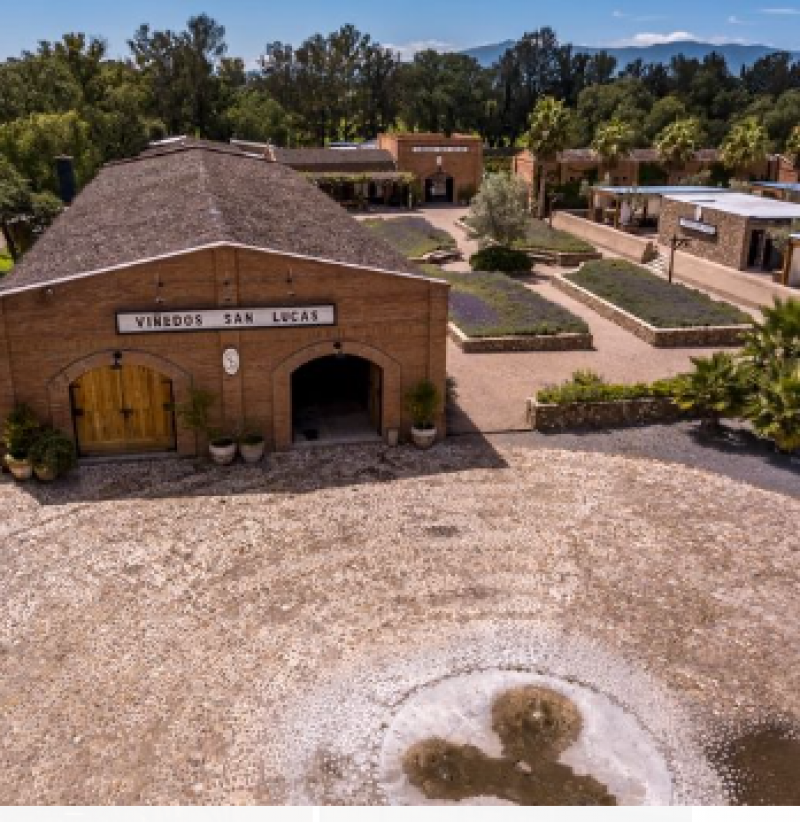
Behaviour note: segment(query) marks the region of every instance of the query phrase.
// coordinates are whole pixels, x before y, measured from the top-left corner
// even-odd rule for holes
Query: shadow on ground
[[[574,431],[567,433],[549,433],[531,432],[502,434],[492,437],[492,441],[500,446],[567,450],[611,454],[678,464],[717,474],[770,491],[800,498],[800,455],[793,456],[777,452],[772,444],[758,438],[747,428],[732,424],[722,427],[717,436],[704,435],[696,423],[681,422],[669,425],[640,426],[608,431]]]
[[[473,470],[498,470],[507,467],[507,463],[484,437],[476,436],[467,443],[447,441],[426,452],[407,446],[392,449],[382,444],[367,445],[319,446],[270,455],[258,466],[237,463],[229,467],[218,467],[205,460],[176,458],[82,465],[69,476],[51,485],[29,483],[19,486],[42,506],[57,506],[115,500],[192,498],[262,494],[305,494],[333,488],[350,487],[430,477]]]

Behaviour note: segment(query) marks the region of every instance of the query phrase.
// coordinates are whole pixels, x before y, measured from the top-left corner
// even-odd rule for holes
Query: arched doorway
[[[173,385],[170,378],[144,365],[118,362],[86,371],[70,384],[70,405],[78,450],[81,456],[112,455],[170,451],[176,449],[176,438]]]
[[[425,198],[426,202],[433,203],[439,202],[444,203],[454,203],[454,178],[443,171],[440,171],[425,179]]]
[[[292,440],[295,444],[311,442],[345,442],[379,440],[382,431],[383,381],[382,369],[374,363],[358,356],[339,353],[313,359],[295,370],[291,376]]]

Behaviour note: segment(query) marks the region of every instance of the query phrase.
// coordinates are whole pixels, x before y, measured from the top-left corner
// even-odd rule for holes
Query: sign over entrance
[[[717,233],[717,227],[707,223],[698,220],[694,220],[686,218],[680,218],[680,226],[685,229],[702,233],[711,236],[715,236]]]
[[[308,306],[268,307],[254,308],[184,310],[153,312],[119,312],[116,316],[118,334],[176,333],[203,331],[332,326],[336,324],[335,305],[314,305]]]

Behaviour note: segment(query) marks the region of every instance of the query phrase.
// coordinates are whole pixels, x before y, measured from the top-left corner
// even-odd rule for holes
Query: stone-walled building
[[[204,446],[175,412],[199,388],[214,395],[212,426],[231,435],[244,427],[263,432],[271,449],[284,449],[301,442],[329,439],[379,439],[407,434],[410,424],[403,399],[408,389],[421,380],[431,380],[444,394],[448,296],[447,284],[424,276],[293,170],[231,146],[183,140],[104,167],[0,285],[0,417],[17,402],[28,402],[40,419],[73,435],[82,456],[176,451],[191,456]]]
[[[800,205],[744,194],[727,191],[716,194],[674,194],[663,198],[659,223],[659,242],[667,247],[675,237],[690,241],[686,251],[697,256],[735,269],[777,272],[777,278],[781,279],[784,268],[784,261],[771,236],[771,231],[789,228],[800,218]]]

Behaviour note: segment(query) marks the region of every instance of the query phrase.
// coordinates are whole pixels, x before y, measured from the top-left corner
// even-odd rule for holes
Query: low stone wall
[[[593,336],[589,333],[575,333],[551,335],[529,336],[485,337],[487,338],[469,337],[451,321],[449,325],[449,336],[464,353],[491,353],[545,351],[566,351],[593,350]]]
[[[586,262],[602,259],[603,254],[597,251],[587,252],[563,252],[549,251],[545,249],[531,248],[523,249],[535,261],[541,261],[546,263],[564,268],[576,268]]]
[[[546,432],[562,431],[572,429],[604,429],[676,421],[687,416],[668,398],[651,398],[636,400],[624,400],[613,402],[579,403],[561,405],[540,403],[533,397],[527,401],[527,418],[533,431]]]
[[[601,316],[615,323],[656,348],[733,347],[740,345],[749,325],[675,328],[658,328],[603,299],[563,277],[554,277],[551,282],[558,289],[594,310]]]
[[[568,232],[594,245],[600,245],[611,251],[639,262],[644,260],[647,248],[655,244],[653,240],[623,232],[611,227],[562,211],[555,213],[553,222],[554,228]]]

